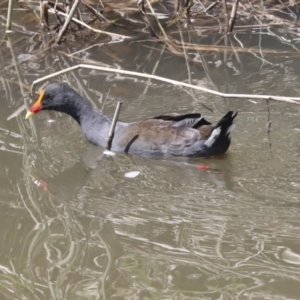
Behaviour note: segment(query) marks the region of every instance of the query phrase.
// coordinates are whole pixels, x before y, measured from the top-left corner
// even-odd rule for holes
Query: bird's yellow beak
[[[43,108],[42,104],[41,103],[43,99],[45,92],[45,90],[42,90],[37,100],[30,108],[27,113],[25,117],[25,119],[27,119],[31,117],[35,114],[42,110]]]
[[[31,118],[34,114],[34,112],[28,111],[25,117],[25,119],[27,119]]]

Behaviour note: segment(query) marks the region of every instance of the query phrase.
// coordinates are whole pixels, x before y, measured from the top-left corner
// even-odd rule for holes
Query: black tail
[[[226,136],[229,133],[231,133],[227,131],[230,130],[230,126],[233,125],[233,122],[238,113],[237,111],[234,115],[233,111],[229,111],[217,124],[215,127],[216,128],[220,127],[221,129],[221,135],[225,134]]]

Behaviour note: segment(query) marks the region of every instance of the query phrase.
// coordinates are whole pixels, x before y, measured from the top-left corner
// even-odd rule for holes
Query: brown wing
[[[126,152],[135,152],[138,150],[142,152],[149,151],[158,151],[166,153],[173,153],[171,154],[179,153],[184,150],[184,148],[191,145],[200,139],[200,132],[196,129],[188,127],[174,127],[174,121],[167,121],[159,119],[150,119],[144,121],[133,123],[126,127],[120,146],[126,150]]]
[[[207,140],[210,136],[212,132],[215,128],[215,126],[211,125],[204,125],[202,126],[198,128],[197,128],[199,132],[201,137],[200,139],[205,140]]]

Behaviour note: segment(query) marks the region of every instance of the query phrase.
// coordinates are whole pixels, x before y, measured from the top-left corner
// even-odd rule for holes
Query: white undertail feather
[[[229,126],[226,132],[226,135],[230,134],[235,128],[236,127],[235,124],[231,124],[233,125]]]
[[[221,132],[221,127],[216,127],[218,128],[214,129],[211,135],[208,140],[205,141],[205,145],[208,147],[211,147],[215,142],[219,136]]]

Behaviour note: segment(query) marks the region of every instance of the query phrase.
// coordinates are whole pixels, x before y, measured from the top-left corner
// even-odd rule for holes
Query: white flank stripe
[[[219,128],[214,129],[211,135],[208,140],[205,141],[205,144],[207,147],[211,147],[214,143],[220,134],[221,132],[221,127],[217,127]]]

